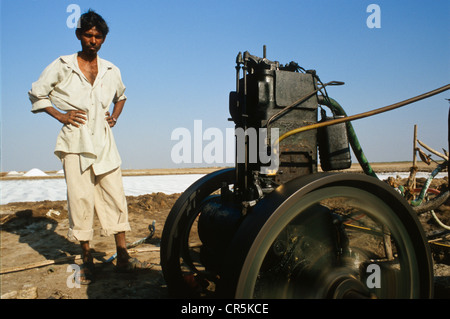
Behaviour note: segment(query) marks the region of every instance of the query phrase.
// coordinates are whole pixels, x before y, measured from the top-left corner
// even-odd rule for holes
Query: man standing
[[[134,258],[130,258],[126,248],[125,231],[129,231],[127,204],[122,184],[121,161],[114,139],[111,128],[115,126],[124,106],[126,98],[124,94],[125,89],[119,69],[111,63],[100,58],[97,54],[105,40],[109,30],[104,18],[90,10],[80,17],[76,34],[81,43],[81,51],[71,55],[59,57],[46,68],[37,81],[33,83],[29,95],[34,113],[45,112],[64,124],[58,136],[54,154],[62,160],[67,187],[67,195],[70,227],[68,237],[72,240],[80,240],[83,262],[80,273],[80,279],[83,284],[87,284],[93,280],[93,260],[90,250],[89,242],[93,237],[93,228],[94,212],[98,215],[103,235],[114,235],[117,249],[117,269],[124,270],[149,267],[147,263],[142,263]],[[108,111],[111,104],[114,104],[112,115]]]

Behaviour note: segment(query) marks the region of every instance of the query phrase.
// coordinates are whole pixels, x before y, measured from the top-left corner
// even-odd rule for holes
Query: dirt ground
[[[168,298],[167,289],[162,274],[159,257],[159,245],[165,220],[172,206],[180,194],[166,195],[161,192],[139,196],[128,196],[129,219],[132,231],[127,234],[127,242],[132,243],[150,235],[149,227],[155,220],[155,232],[149,243],[142,244],[130,250],[132,256],[152,264],[152,268],[133,273],[117,273],[114,269],[115,262],[106,262],[115,252],[114,237],[100,237],[98,221],[96,219],[96,231],[91,246],[95,252],[96,280],[89,285],[78,286],[72,282],[74,265],[80,264],[79,255],[81,251],[78,244],[70,241],[66,237],[68,226],[66,201],[51,201],[12,203],[0,206],[1,256],[0,274],[2,299],[161,299]],[[435,298],[450,298],[450,247],[431,244],[435,266]],[[426,232],[438,229],[427,212],[419,217]],[[449,225],[450,223],[450,203],[446,203],[435,212]],[[390,165],[373,167],[377,171],[389,170],[406,171],[410,168],[407,163],[394,168]],[[446,187],[447,179],[440,179],[431,187],[438,188]],[[151,174],[152,172],[131,172],[124,172],[124,175]],[[174,173],[183,173],[181,170]]]

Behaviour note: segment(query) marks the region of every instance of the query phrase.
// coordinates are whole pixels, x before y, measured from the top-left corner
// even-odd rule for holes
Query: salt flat
[[[33,169],[27,172],[30,177],[26,178],[20,177],[26,174],[14,172],[16,174],[2,174],[2,178],[0,181],[0,204],[7,204],[13,202],[30,202],[48,200],[52,201],[59,200],[66,200],[66,184],[61,171],[49,173],[45,173],[37,169]],[[160,192],[167,194],[180,193],[184,191],[193,183],[204,175],[220,169],[219,167],[211,168],[152,169],[142,170],[123,170],[123,182],[126,196],[136,196]],[[394,177],[407,178],[409,175],[410,162],[400,162],[398,163],[375,163],[371,165],[377,173],[379,180],[385,180],[389,177]],[[424,163],[418,163],[419,171],[416,176],[418,178],[425,178],[429,176],[434,167],[425,165]],[[362,172],[361,167],[355,162],[349,172]],[[447,172],[437,174],[436,178],[442,178],[449,175]]]
[[[7,204],[13,202],[27,202],[48,200],[53,201],[66,199],[66,186],[64,178],[52,178],[50,179],[28,179],[6,180],[0,181],[0,204]],[[188,174],[186,175],[166,175],[144,176],[123,176],[123,182],[126,196],[135,196],[160,192],[167,194],[180,193],[205,174]]]

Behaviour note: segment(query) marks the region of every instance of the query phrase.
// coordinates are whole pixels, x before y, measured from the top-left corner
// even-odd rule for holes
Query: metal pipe
[[[239,52],[236,58],[236,92],[238,95],[239,91],[239,87],[240,71],[240,67],[243,61],[242,58],[242,54],[243,53]],[[236,102],[239,103],[239,101]]]
[[[350,121],[359,119],[371,116],[398,108],[438,94],[450,89],[450,84],[447,85],[412,98],[381,108],[351,116],[347,116],[341,106],[334,100],[328,97],[323,99],[322,104],[326,105],[335,109],[339,114],[345,117],[301,127],[290,131],[284,134],[275,142],[275,146],[281,142],[284,139],[292,135],[306,131],[340,123],[346,122],[352,148],[364,172],[368,175],[375,177],[377,176],[371,167],[370,164],[364,154],[355,133],[352,125]],[[450,144],[450,127],[449,129],[449,146]],[[449,126],[450,124],[450,108],[449,110]],[[450,178],[450,171],[449,173],[449,180]]]
[[[243,101],[242,110],[243,126],[244,132],[247,132],[248,125],[247,102],[247,74],[248,68],[249,52],[245,50],[244,54],[243,71]],[[244,152],[244,175],[243,179],[244,184],[243,186],[246,193],[248,189],[248,174],[247,176],[248,168],[248,136],[244,133],[244,143],[245,147]]]
[[[392,110],[424,99],[443,92],[450,89],[450,84],[447,85],[426,93],[394,104],[370,111],[346,117],[332,120],[324,122],[317,123],[292,130],[284,134],[278,139],[278,143],[284,139],[292,135],[302,132],[327,126],[341,123],[359,119],[371,116]]]
[[[440,164],[439,164],[437,168],[435,168],[431,174],[427,179],[425,183],[422,187],[421,191],[417,199],[411,201],[411,205],[414,206],[419,206],[422,202],[434,177],[441,171],[446,167],[448,166],[448,162],[446,161]]]
[[[236,108],[239,110],[241,106],[240,103],[239,99],[240,87],[239,83],[240,79],[240,72],[241,66],[243,63],[242,53],[240,52],[239,52],[236,58],[236,95],[237,99],[236,102]],[[236,169],[235,174],[237,182],[239,179],[239,169]],[[236,143],[235,147],[235,151],[237,155],[238,151],[237,147],[238,143]],[[237,168],[238,166],[237,157],[236,159],[236,163],[235,164]]]
[[[324,88],[329,85],[342,85],[345,83],[343,82],[336,81],[332,81],[322,85],[322,86],[308,93],[289,105],[285,107],[270,117],[266,124],[267,129],[269,132],[269,128],[272,121],[277,117],[281,115],[290,109],[302,103],[313,96]]]
[[[363,151],[362,147],[359,142],[359,140],[351,122],[346,122],[347,133],[349,138],[349,142],[356,157],[359,163],[365,174],[373,177],[378,178],[378,177],[372,168]],[[326,100],[324,97],[323,101],[318,102],[327,106],[332,110],[333,114],[340,116],[348,116],[344,110],[338,102],[331,98],[327,97]]]

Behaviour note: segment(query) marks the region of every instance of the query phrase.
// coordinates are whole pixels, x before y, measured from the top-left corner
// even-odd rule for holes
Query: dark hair
[[[104,39],[105,38],[109,31],[108,25],[102,17],[94,11],[90,9],[88,11],[80,16],[78,23],[77,31],[82,32],[88,31],[89,30],[94,27],[103,34]]]

